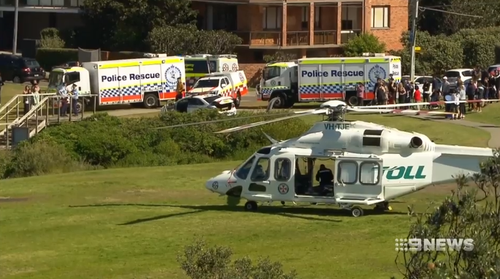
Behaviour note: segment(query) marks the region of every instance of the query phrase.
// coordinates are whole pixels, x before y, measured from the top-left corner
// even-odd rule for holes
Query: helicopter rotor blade
[[[256,122],[239,126],[231,128],[216,132],[217,134],[228,133],[234,132],[251,128],[256,127],[267,124],[286,120],[304,116],[313,115],[324,114],[328,112],[328,109],[316,109],[318,110],[314,110],[298,112],[297,111],[295,115],[287,116],[270,120]]]
[[[191,126],[209,124],[225,122],[232,121],[248,119],[256,118],[261,117],[265,117],[265,115],[260,114],[256,114],[256,115],[241,117],[234,117],[222,119],[205,121],[188,123],[185,123],[173,125],[160,127],[154,128],[158,130],[163,129],[167,129],[174,128]],[[291,111],[287,113],[282,113],[272,114],[269,116],[278,116],[291,115]]]
[[[444,115],[455,114],[450,112],[432,111],[427,111],[408,109],[404,110],[398,109],[355,109],[349,108],[347,109],[349,113],[356,113],[369,114],[371,113],[375,114],[375,113],[379,114],[383,113],[388,114],[394,114],[413,115],[420,115],[424,114],[435,115]]]

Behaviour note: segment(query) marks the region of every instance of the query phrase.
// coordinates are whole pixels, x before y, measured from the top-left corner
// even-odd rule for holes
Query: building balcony
[[[348,42],[349,41],[362,33],[362,30],[342,30],[341,33],[341,43],[344,44]]]
[[[84,0],[19,0],[19,7],[22,8],[73,8],[78,9],[84,5]],[[0,6],[7,7],[15,7],[15,0],[0,0]]]
[[[310,40],[311,36],[309,31],[288,31],[286,34],[286,44],[283,44],[283,36],[281,31],[236,31],[235,34],[242,38],[241,46],[246,46],[252,48],[312,48],[331,46],[338,46],[337,39],[337,30],[318,30],[314,32],[312,44]]]

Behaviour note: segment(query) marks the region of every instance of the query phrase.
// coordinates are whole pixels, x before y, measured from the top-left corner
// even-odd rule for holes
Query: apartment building
[[[340,54],[342,45],[357,34],[371,32],[385,42],[389,49],[401,49],[400,35],[408,29],[408,1],[404,0],[241,0],[193,0],[193,8],[199,11],[197,27],[209,30],[224,30],[233,32],[242,38],[242,44],[236,48],[241,62],[261,62],[264,55],[280,50],[295,52],[300,56],[327,56]],[[19,0],[19,40],[26,38],[39,38],[40,29],[51,27],[66,29],[81,25],[80,14],[84,0]],[[0,49],[9,49],[12,44],[14,16],[14,0],[0,0]]]

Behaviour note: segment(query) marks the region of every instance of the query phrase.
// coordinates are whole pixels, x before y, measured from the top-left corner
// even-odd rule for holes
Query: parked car
[[[444,76],[446,76],[448,78],[459,78],[463,81],[468,78],[472,78],[474,75],[474,70],[472,69],[467,69],[463,68],[465,69],[452,69],[445,72]]]
[[[36,80],[38,82],[45,78],[45,71],[35,59],[31,58],[26,58],[10,54],[0,54],[0,72],[2,75],[3,80],[10,81],[17,83],[23,83],[27,81],[32,81]]]
[[[217,109],[219,113],[228,115],[232,116],[237,114],[237,110],[234,103],[233,98],[226,96],[213,95],[209,94],[207,95],[191,95],[181,99],[176,102],[173,106],[169,105],[165,105],[162,109],[162,113],[172,110],[180,112],[186,112],[190,113],[200,109]]]

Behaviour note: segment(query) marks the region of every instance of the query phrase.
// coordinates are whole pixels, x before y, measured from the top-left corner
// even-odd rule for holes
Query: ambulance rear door
[[[319,101],[323,99],[323,78],[322,76],[324,73],[322,69],[322,59],[306,59],[299,59],[298,68],[298,102],[304,102]]]
[[[140,61],[126,61],[118,64],[117,70],[118,74],[122,77],[118,82],[119,90],[119,103],[132,103],[141,102],[143,98],[141,80],[141,75],[144,75],[141,70],[142,70],[141,63]]]

